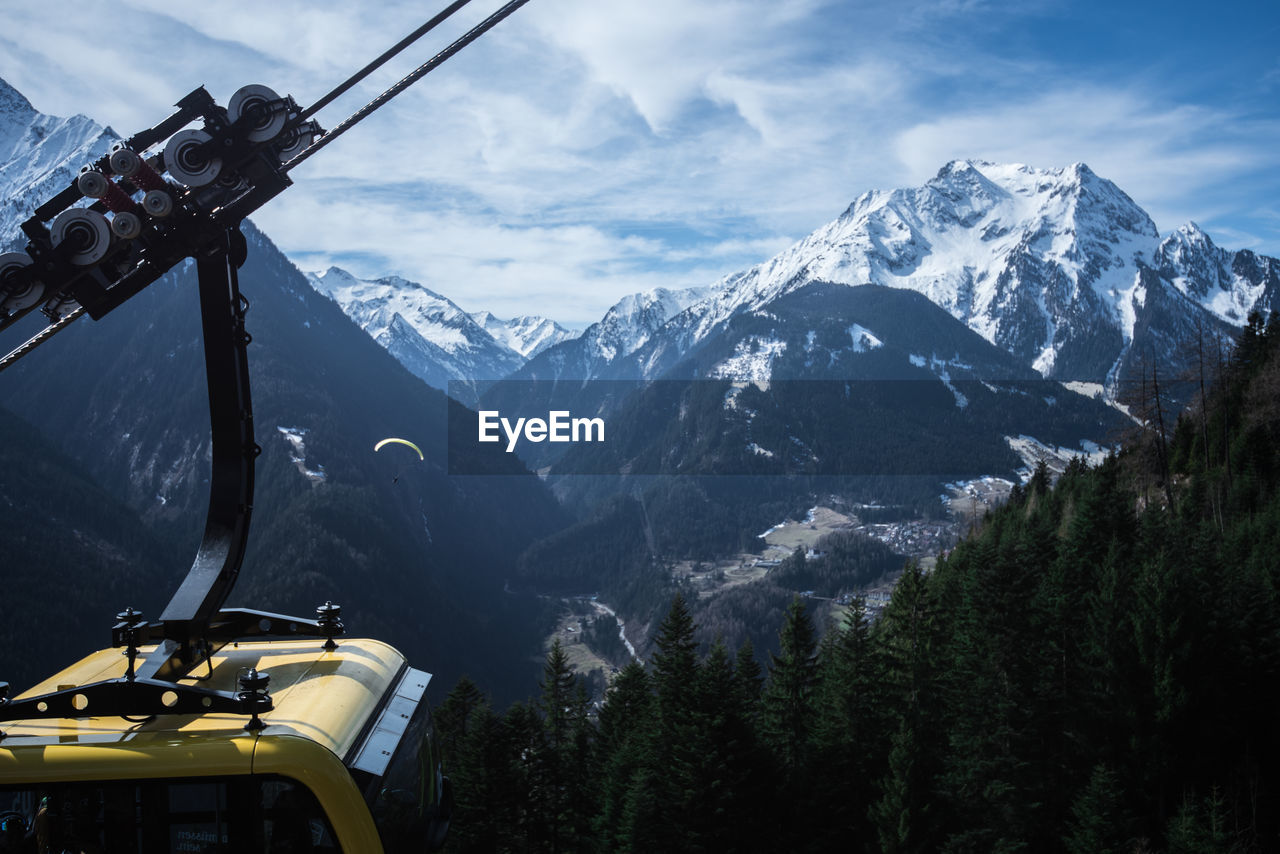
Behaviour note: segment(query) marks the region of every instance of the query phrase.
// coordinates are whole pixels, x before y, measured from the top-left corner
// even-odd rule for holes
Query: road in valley
[[[623,620],[617,616],[616,612],[609,606],[592,598],[591,603],[599,612],[605,613],[614,618],[618,626],[620,638],[633,659],[639,659],[634,647],[631,642],[627,639],[625,632],[625,626]]]

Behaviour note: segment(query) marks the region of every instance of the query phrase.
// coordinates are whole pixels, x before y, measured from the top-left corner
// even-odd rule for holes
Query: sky
[[[296,184],[252,218],[305,271],[338,265],[365,279],[397,274],[442,293],[469,311],[489,310],[501,318],[535,313],[577,326],[596,320],[621,296],[650,288],[703,286],[765,260],[834,218],[866,190],[920,186],[950,160],[968,158],[1055,168],[1083,161],[1145,208],[1163,234],[1193,219],[1222,246],[1280,256],[1280,2],[1089,2],[1078,0],[534,0],[290,174]],[[126,137],[161,120],[181,96],[201,84],[222,104],[243,84],[263,84],[307,106],[447,4],[396,2],[82,0],[0,0],[0,74],[45,114],[89,116]],[[316,117],[328,129],[501,5],[500,0],[476,0]]]

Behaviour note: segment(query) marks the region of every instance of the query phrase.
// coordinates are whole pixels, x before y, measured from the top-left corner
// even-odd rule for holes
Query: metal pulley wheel
[[[142,162],[138,154],[128,148],[118,148],[110,154],[109,163],[112,171],[116,174],[126,178],[132,176],[141,168]]]
[[[215,180],[221,171],[222,158],[209,155],[207,148],[202,151],[201,147],[212,139],[208,133],[197,129],[182,130],[172,136],[166,145],[164,153],[164,163],[167,170],[176,180],[190,187],[203,187]]]
[[[289,129],[277,141],[277,151],[281,162],[287,162],[307,148],[315,138],[314,123],[307,122]]]
[[[11,252],[0,255],[0,309],[10,312],[20,311],[38,303],[45,292],[45,284],[22,270],[31,266],[34,261],[24,252]]]
[[[99,172],[90,170],[81,172],[76,181],[77,188],[85,197],[101,199],[106,196],[110,189],[110,180]]]
[[[232,193],[238,193],[248,189],[250,184],[244,177],[237,173],[232,172],[220,176],[215,183],[221,188]]]
[[[273,139],[282,131],[287,119],[286,111],[277,105],[274,109],[271,103],[280,101],[279,96],[268,87],[258,84],[252,84],[240,88],[232,96],[228,105],[227,114],[233,123],[238,122],[245,116],[249,126],[247,139],[252,142],[263,142]]]
[[[89,266],[101,260],[109,250],[111,239],[111,227],[103,215],[95,211],[83,208],[71,208],[60,213],[53,221],[51,228],[52,241],[55,247],[66,246],[70,252],[69,259],[71,263],[80,266]]]
[[[157,218],[163,218],[169,216],[173,210],[173,199],[166,190],[150,190],[144,196],[142,204],[143,209],[150,215]]]
[[[140,236],[142,229],[142,221],[135,213],[125,211],[115,213],[110,223],[112,232],[117,236],[123,239],[130,240]]]

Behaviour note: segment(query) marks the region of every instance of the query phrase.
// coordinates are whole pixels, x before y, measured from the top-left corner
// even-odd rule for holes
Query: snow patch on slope
[[[867,352],[883,346],[883,342],[869,330],[859,324],[855,323],[846,329],[852,340],[852,352]]]
[[[732,356],[715,365],[709,373],[712,378],[733,380],[740,382],[751,382],[764,388],[771,378],[774,360],[786,350],[787,342],[758,336],[753,336],[737,343]]]

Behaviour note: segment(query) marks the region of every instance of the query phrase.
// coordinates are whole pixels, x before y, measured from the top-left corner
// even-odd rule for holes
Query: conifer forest
[[[438,709],[437,725],[457,804],[447,850],[542,852],[1138,852],[1258,852],[1280,850],[1280,490],[1280,323],[1253,318],[1230,356],[1201,356],[1198,398],[1179,415],[1163,410],[1156,373],[1143,393],[1159,413],[1100,466],[1076,462],[1054,483],[1043,468],[928,572],[909,564],[886,608],[873,623],[856,604],[835,626],[815,625],[801,598],[791,602],[774,652],[761,664],[752,646],[698,645],[691,603],[678,595],[671,602],[648,664],[633,661],[618,673],[599,708],[592,708],[558,641],[547,655],[540,695],[502,709],[491,707],[484,688],[463,677]]]

